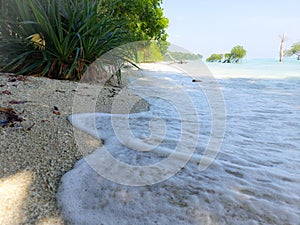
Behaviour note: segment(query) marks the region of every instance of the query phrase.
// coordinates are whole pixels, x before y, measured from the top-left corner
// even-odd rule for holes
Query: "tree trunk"
[[[285,32],[281,38],[280,53],[279,54],[280,58],[279,56],[279,61],[282,62],[283,61],[284,51],[284,43],[286,40],[286,34]]]

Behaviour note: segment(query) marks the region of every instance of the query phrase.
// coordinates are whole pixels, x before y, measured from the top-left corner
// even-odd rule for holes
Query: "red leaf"
[[[60,115],[62,114],[58,111],[54,111],[52,112],[56,115]]]
[[[9,77],[8,82],[16,82],[18,80],[15,78],[10,78]]]
[[[28,81],[27,77],[23,76],[18,76],[15,78],[19,81],[24,81],[22,82]]]
[[[31,101],[20,101],[12,100],[8,102],[11,104],[23,104]]]
[[[0,113],[4,119],[1,124],[4,124],[6,126],[13,126],[15,122],[22,122],[24,119],[20,117],[19,116],[12,108],[4,108],[0,107]]]
[[[11,95],[12,94],[9,90],[6,90],[2,91],[2,94]]]
[[[11,108],[4,108],[0,107],[0,112],[4,113],[8,113],[15,114],[14,110]]]

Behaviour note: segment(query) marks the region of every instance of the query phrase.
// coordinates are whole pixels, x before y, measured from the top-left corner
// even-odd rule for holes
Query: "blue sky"
[[[287,37],[286,48],[288,48],[294,43],[300,40],[300,0],[198,0],[163,0],[164,15],[170,20],[168,31],[169,36],[168,40],[172,43],[184,48],[195,53],[199,53],[207,57],[212,53],[223,53],[230,52],[231,48],[237,45],[242,45],[247,51],[247,58],[278,58],[280,42],[279,36],[286,32]]]

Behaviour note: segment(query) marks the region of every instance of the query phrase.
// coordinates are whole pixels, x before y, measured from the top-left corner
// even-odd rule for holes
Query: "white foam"
[[[58,196],[59,201],[62,206],[65,217],[75,224],[156,224],[167,224],[171,223],[178,224],[185,224],[193,220],[192,211],[188,210],[187,205],[196,204],[190,201],[183,201],[176,199],[176,192],[182,190],[186,184],[184,180],[171,178],[162,185],[131,187],[118,184],[101,177],[97,172],[103,172],[103,165],[111,159],[107,152],[117,157],[121,161],[136,165],[129,175],[125,173],[121,176],[134,176],[144,180],[141,184],[147,183],[152,184],[159,182],[160,176],[165,173],[163,181],[172,176],[189,161],[196,167],[198,162],[204,157],[194,151],[198,143],[199,133],[197,113],[192,112],[193,106],[189,98],[183,102],[167,89],[173,89],[176,78],[168,77],[154,78],[150,76],[142,78],[134,84],[134,91],[147,98],[151,105],[151,111],[127,115],[99,113],[88,113],[72,115],[69,118],[73,126],[94,136],[104,140],[104,146],[77,163],[74,169],[62,177],[62,183]],[[178,70],[163,64],[156,65],[155,67],[145,64],[142,68],[174,74],[183,73]],[[121,168],[108,165],[104,169],[108,169],[110,174],[114,172],[121,173]],[[178,111],[179,115],[173,113],[174,109]],[[169,143],[179,145],[179,147],[169,145]],[[153,165],[149,170],[145,170],[149,165]],[[163,114],[168,110],[171,114]],[[170,193],[170,187],[175,190]],[[81,141],[79,136],[76,141]],[[138,171],[137,166],[142,166]],[[163,87],[156,90],[158,86]],[[178,89],[178,94],[182,91]],[[163,164],[159,165],[162,160]],[[184,96],[184,92],[180,94]]]

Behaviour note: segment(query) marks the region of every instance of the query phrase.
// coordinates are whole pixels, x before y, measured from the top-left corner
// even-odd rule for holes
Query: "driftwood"
[[[6,108],[0,107],[0,126],[14,126],[15,122],[21,122],[24,120],[11,108]]]

